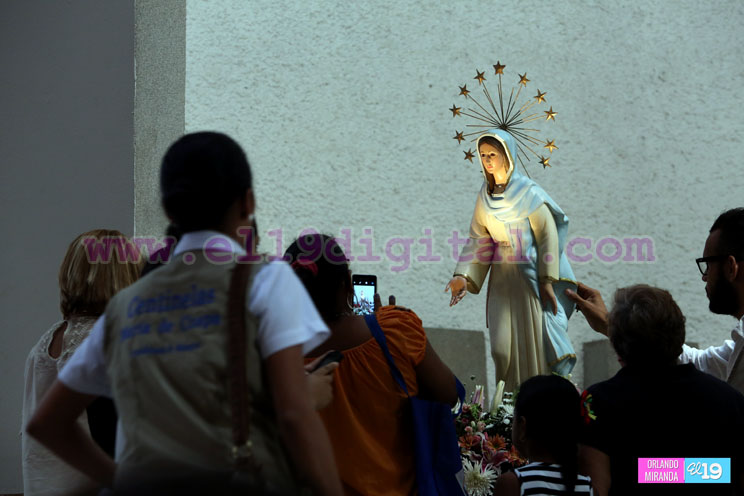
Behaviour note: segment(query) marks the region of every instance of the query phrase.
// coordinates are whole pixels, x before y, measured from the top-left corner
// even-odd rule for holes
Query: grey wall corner
[[[172,142],[185,132],[185,84],[186,2],[179,0],[136,0],[134,4],[135,14],[135,46],[134,155],[134,232],[135,236],[152,235],[162,235],[167,225],[167,220],[160,208],[159,188],[159,167],[162,156]]]

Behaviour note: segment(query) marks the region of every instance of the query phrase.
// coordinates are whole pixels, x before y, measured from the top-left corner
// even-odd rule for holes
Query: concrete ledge
[[[487,394],[486,356],[484,336],[482,331],[435,328],[427,328],[426,332],[428,339],[439,356],[450,368],[466,388],[466,398],[470,397],[475,385],[482,385]],[[486,398],[490,397],[486,394]]]

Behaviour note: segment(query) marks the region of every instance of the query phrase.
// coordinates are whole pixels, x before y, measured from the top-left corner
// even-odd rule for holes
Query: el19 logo
[[[685,483],[730,483],[730,458],[685,458]]]

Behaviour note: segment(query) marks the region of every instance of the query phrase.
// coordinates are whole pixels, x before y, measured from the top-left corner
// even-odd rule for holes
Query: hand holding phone
[[[332,351],[308,365],[306,365],[306,371],[310,372],[305,376],[308,392],[316,410],[319,410],[327,406],[333,399],[333,382],[334,372],[338,365],[337,365],[343,358],[343,354],[338,351]],[[336,364],[330,366],[328,364]],[[326,370],[323,370],[324,366]]]
[[[376,293],[374,297],[374,304],[375,312],[376,312],[383,306],[380,294]],[[396,306],[396,299],[394,295],[389,295],[388,300],[388,305],[392,306]]]
[[[334,350],[329,352],[315,365],[311,371],[311,373],[316,371],[326,365],[330,363],[336,362],[340,362],[344,359],[343,353],[339,351]]]

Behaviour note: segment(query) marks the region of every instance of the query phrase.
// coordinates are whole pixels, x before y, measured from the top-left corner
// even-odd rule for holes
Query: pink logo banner
[[[685,483],[685,458],[638,458],[638,483]]]

